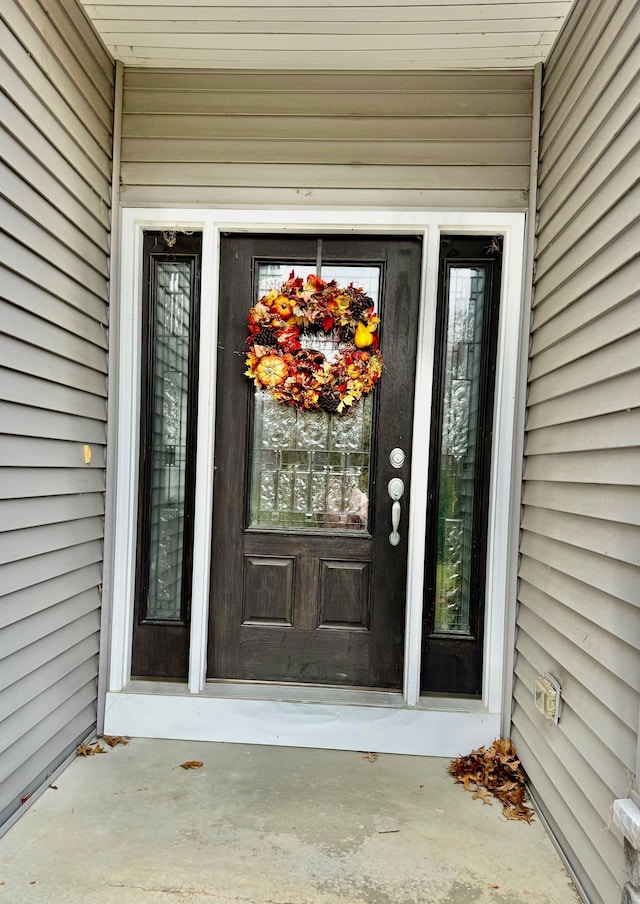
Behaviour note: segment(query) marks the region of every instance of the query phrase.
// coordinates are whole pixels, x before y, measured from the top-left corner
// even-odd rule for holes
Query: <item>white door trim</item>
[[[489,741],[498,731],[503,706],[504,630],[507,601],[515,599],[514,589],[508,586],[509,511],[512,493],[521,491],[511,485],[525,218],[523,213],[324,210],[226,210],[125,208],[122,212],[121,306],[118,326],[120,345],[117,445],[116,536],[113,567],[113,623],[105,731],[140,734],[130,723],[129,713],[138,713],[147,699],[149,715],[142,720],[150,736],[203,737],[230,740],[218,717],[229,707],[253,713],[257,739],[264,736],[254,705],[272,720],[280,707],[296,708],[323,705],[323,689],[300,689],[300,703],[285,702],[275,686],[272,700],[239,700],[230,687],[226,699],[221,685],[213,696],[206,685],[206,662],[212,511],[216,362],[211,350],[217,347],[219,240],[221,232],[319,233],[418,234],[424,237],[424,248],[414,418],[412,491],[408,527],[408,575],[403,696],[392,695],[385,713],[414,709],[416,719],[394,716],[392,734],[403,724],[440,725],[445,711],[454,719],[467,719],[475,744],[480,729]],[[503,271],[491,474],[483,692],[483,701],[468,701],[462,708],[454,701],[432,700],[419,695],[423,568],[424,559],[431,396],[439,242],[441,233],[495,234],[504,236]],[[200,374],[196,472],[196,501],[189,675],[187,687],[149,682],[130,686],[130,674],[135,562],[139,441],[140,329],[142,230],[173,228],[203,230]],[[352,726],[381,717],[377,707],[355,703],[331,707],[336,719]],[[300,737],[298,730],[278,734],[277,726],[268,721],[271,744],[279,737]],[[203,706],[212,716],[191,726],[189,712],[199,712]],[[407,727],[406,752],[418,752]],[[334,745],[344,746],[348,738],[338,731]],[[163,712],[157,723],[151,714]],[[187,701],[197,697],[195,709]]]

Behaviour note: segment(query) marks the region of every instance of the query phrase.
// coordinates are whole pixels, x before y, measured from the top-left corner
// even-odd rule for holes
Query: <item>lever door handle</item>
[[[401,478],[395,477],[389,481],[388,488],[389,497],[393,500],[391,515],[392,531],[389,536],[389,543],[394,547],[399,545],[400,541],[400,536],[398,529],[400,523],[401,509],[400,500],[404,493],[404,484]]]

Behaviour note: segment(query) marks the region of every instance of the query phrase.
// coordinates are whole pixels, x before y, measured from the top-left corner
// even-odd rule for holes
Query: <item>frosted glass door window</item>
[[[469,634],[470,629],[470,579],[480,387],[482,337],[485,297],[485,269],[452,266],[450,273],[445,359],[438,516],[435,627],[436,632]]]
[[[256,389],[254,397],[249,527],[256,528],[367,531],[372,443],[373,395],[366,396],[353,410],[341,415],[320,411],[301,411],[275,400],[266,392]],[[380,268],[369,266],[322,266],[322,278],[328,281],[336,279],[340,285],[354,284],[364,289],[377,307],[380,285]],[[259,264],[256,301],[273,288],[278,288],[294,268],[297,276],[305,277],[314,270],[314,265],[271,264]],[[328,335],[321,332],[303,335],[303,345],[320,351],[330,360],[338,346]]]
[[[187,416],[189,361],[190,300],[192,279],[190,262],[157,262],[157,298],[154,355],[155,384],[153,398],[151,513],[149,579],[146,618],[156,620],[180,620],[182,616],[183,551],[185,528],[185,501],[187,450]]]

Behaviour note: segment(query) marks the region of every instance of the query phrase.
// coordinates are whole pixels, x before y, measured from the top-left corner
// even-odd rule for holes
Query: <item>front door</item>
[[[237,235],[221,239],[220,304],[217,368],[214,508],[208,678],[399,689],[402,683],[413,406],[422,248],[420,238],[287,237]],[[300,410],[255,387],[244,374],[248,311],[271,289],[278,289],[293,269],[300,278],[315,273],[344,287],[352,283],[372,299],[381,320],[378,330],[385,369],[373,391],[348,411]],[[404,486],[394,508],[400,524],[394,529],[389,482],[398,477]],[[326,339],[310,334],[309,349]],[[322,348],[330,360],[331,349]]]

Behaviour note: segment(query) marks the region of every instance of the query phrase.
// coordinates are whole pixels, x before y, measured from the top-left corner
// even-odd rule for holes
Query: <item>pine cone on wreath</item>
[[[254,335],[251,339],[251,344],[255,345],[259,345],[271,348],[275,348],[277,345],[277,339],[275,331],[268,328],[264,328]]]
[[[357,299],[350,305],[350,313],[355,320],[360,319],[363,313],[373,307],[373,299],[366,297]]]
[[[318,403],[320,408],[328,413],[332,413],[336,412],[340,403],[340,398],[338,394],[333,392],[324,392],[319,397]]]

